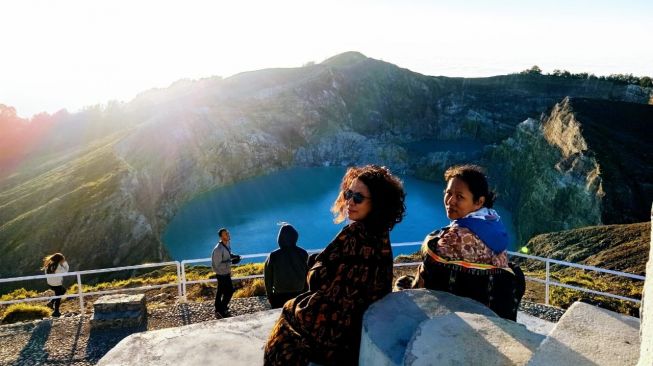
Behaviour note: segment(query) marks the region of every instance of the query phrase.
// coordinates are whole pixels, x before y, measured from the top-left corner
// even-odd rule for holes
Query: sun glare
[[[4,21],[0,23],[0,32],[7,35],[3,46],[14,57],[4,57],[0,73],[0,103],[15,106],[20,115],[27,116],[44,110],[52,112],[65,107],[72,112],[84,106],[115,100],[129,100],[138,93],[153,87],[166,87],[176,80],[220,76],[227,77],[239,72],[274,67],[297,67],[310,61],[318,62],[342,52],[353,50],[427,75],[464,76],[488,76],[520,71],[535,64],[548,71],[558,68],[575,72],[653,74],[653,51],[647,45],[648,23],[644,16],[653,6],[645,2],[634,2],[631,7],[615,8],[604,2],[570,5],[559,1],[543,4],[508,1],[496,4],[474,1],[463,5],[445,1],[420,1],[404,3],[389,1],[333,2],[263,1],[221,2],[201,1],[67,1],[63,2],[10,0],[3,3]]]

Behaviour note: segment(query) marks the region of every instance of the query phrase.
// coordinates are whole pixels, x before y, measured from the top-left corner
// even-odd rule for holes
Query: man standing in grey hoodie
[[[214,248],[212,254],[212,267],[216,275],[218,284],[216,293],[215,304],[215,314],[217,318],[229,317],[228,309],[228,305],[233,294],[234,290],[231,278],[231,264],[237,264],[240,260],[240,256],[231,253],[230,238],[230,234],[226,228],[221,228],[218,232],[220,240]]]
[[[307,263],[308,253],[302,248],[297,246],[298,233],[292,225],[283,223],[279,231],[277,240],[280,248],[270,253],[265,263],[264,270],[265,287],[267,296],[272,308],[278,308],[283,306],[285,302],[297,296],[305,290],[308,267]]]

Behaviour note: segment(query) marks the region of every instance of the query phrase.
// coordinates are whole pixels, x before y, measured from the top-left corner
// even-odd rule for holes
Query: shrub
[[[266,296],[265,289],[265,285],[263,279],[256,279],[252,281],[247,281],[243,283],[243,287],[239,289],[234,293],[233,297],[236,298],[248,297],[259,296]]]
[[[37,297],[38,295],[36,291],[31,290],[27,290],[23,288],[22,288],[12,291],[11,293],[0,296],[0,301],[7,301],[23,299],[28,298]]]
[[[4,313],[2,317],[1,323],[6,324],[13,323],[21,321],[26,321],[40,319],[51,316],[52,310],[47,307],[39,305],[33,305],[20,303],[18,304],[13,304],[8,307]]]

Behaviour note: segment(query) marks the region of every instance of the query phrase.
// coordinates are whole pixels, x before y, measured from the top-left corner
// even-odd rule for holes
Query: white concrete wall
[[[638,366],[649,366],[653,365],[653,208],[652,206],[651,215],[652,220],[651,235],[651,243],[649,253],[649,258],[646,269],[646,277],[643,300],[640,310],[641,326],[640,330],[641,340],[640,358],[639,361]]]

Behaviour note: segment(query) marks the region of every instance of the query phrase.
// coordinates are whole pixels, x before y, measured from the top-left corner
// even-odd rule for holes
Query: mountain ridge
[[[0,250],[7,254],[0,258],[1,276],[36,272],[41,256],[60,250],[83,261],[70,260],[75,270],[133,264],[168,258],[160,235],[180,205],[200,193],[247,178],[296,165],[342,165],[371,163],[386,164],[396,171],[429,179],[438,179],[444,165],[467,161],[484,162],[490,167],[490,177],[500,170],[489,155],[499,156],[493,146],[499,146],[519,132],[524,119],[537,118],[568,95],[604,99],[648,101],[643,92],[607,81],[564,80],[542,75],[514,75],[469,79],[425,76],[382,61],[362,58],[362,54],[335,55],[329,62],[299,68],[252,71],[224,79],[216,78],[176,82],[171,87],[142,93],[129,103],[113,103],[104,108],[94,107],[75,114],[62,114],[52,121],[34,148],[20,155],[21,164],[3,168],[4,179],[0,177]],[[482,150],[458,153],[431,151],[414,157],[403,145],[425,139],[436,141],[470,139],[486,145]],[[529,215],[523,214],[533,227],[525,231],[523,240],[539,230],[562,229],[561,224],[540,225]],[[33,190],[20,195],[13,188],[43,174],[49,174],[42,184],[34,183]],[[56,170],[77,158],[85,164],[73,164],[67,175]],[[585,214],[597,201],[588,200],[589,205],[562,217]],[[69,211],[58,224],[56,207],[65,207]],[[565,173],[548,167],[553,181]],[[65,202],[63,206],[41,207],[48,202]],[[572,225],[588,223],[576,218]],[[63,126],[74,126],[75,130],[65,130]]]

